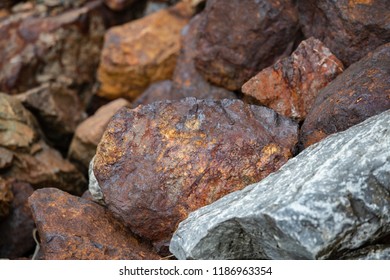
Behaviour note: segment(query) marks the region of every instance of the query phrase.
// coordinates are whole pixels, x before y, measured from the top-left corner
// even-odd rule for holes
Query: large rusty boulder
[[[29,203],[39,233],[42,258],[47,260],[54,259],[58,260],[75,259],[91,260],[102,259],[157,259],[160,257],[152,251],[150,247],[137,240],[131,232],[130,232],[104,208],[94,202],[73,196],[57,189],[51,188],[47,188],[35,191],[29,199]]]
[[[314,38],[310,38],[301,42],[297,49],[288,57],[281,59],[272,66],[263,70],[243,85],[242,91],[248,98],[249,102],[253,102],[273,109],[280,114],[302,121],[310,111],[320,89],[324,87],[343,71],[343,65],[329,50],[322,42]]]
[[[390,109],[390,42],[380,47],[349,67],[333,81],[320,92],[311,112],[308,115],[302,127],[300,141],[305,148],[319,141],[329,135],[346,129],[386,110]]]
[[[113,213],[135,233],[154,242],[158,246],[168,241],[179,223],[191,212],[214,201],[231,192],[241,189],[247,185],[260,180],[278,169],[292,156],[294,147],[297,142],[297,125],[289,119],[280,116],[268,108],[246,104],[238,100],[198,100],[194,98],[188,98],[178,101],[158,102],[131,110],[126,108],[119,111],[111,120],[98,147],[96,155],[92,163],[92,174],[90,184],[90,190],[97,200],[102,200]]]
[[[290,51],[298,29],[298,15],[294,5],[294,1],[249,0],[244,2],[239,0],[208,0],[203,12],[197,38],[197,46],[198,52],[195,59],[196,67],[207,80],[229,90],[239,90],[244,83],[262,69],[271,65],[275,60],[286,52]]]
[[[336,1],[330,0],[298,0],[297,6],[299,11],[300,21],[303,27],[303,31],[306,37],[314,36],[319,39],[347,66],[359,60],[369,52],[390,41],[390,25],[389,0],[340,0]]]

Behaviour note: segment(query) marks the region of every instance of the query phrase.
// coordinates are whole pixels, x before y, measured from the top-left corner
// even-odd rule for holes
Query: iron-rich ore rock
[[[154,242],[158,246],[168,241],[179,222],[188,216],[189,212],[208,204],[229,193],[261,179],[280,168],[292,155],[292,151],[297,141],[297,125],[292,121],[277,114],[268,108],[244,104],[242,101],[225,99],[221,101],[187,98],[179,101],[158,102],[133,109],[122,109],[114,116],[108,126],[98,147],[94,162],[93,172],[101,189],[104,202],[111,211],[118,217],[135,233]]]
[[[336,258],[347,251],[354,250],[371,243],[389,233],[390,227],[390,110],[389,110],[343,132],[333,135],[314,145],[286,163],[281,169],[259,182],[227,196],[210,205],[191,213],[187,219],[180,224],[171,241],[171,251],[178,259],[319,259]]]
[[[226,1],[222,0],[209,0],[203,13],[197,36],[197,47],[198,51],[195,60],[196,67],[205,78],[215,84],[230,90],[239,90],[244,83],[262,69],[271,65],[277,58],[290,50],[298,29],[298,16],[293,1],[249,0],[244,2],[239,0]]]
[[[57,189],[51,188],[47,188],[35,191],[29,199],[29,202],[40,237],[40,246],[43,254],[43,258],[47,260],[54,259],[60,260],[71,259],[82,259],[86,260],[107,259],[157,259],[160,257],[153,252],[149,246],[140,242],[119,222],[103,207],[91,201],[70,195]]]
[[[19,182],[12,182],[11,185],[12,191],[14,198],[11,205],[11,210],[9,215],[5,220],[0,222],[0,258],[7,258],[14,259],[22,257],[33,249],[35,244],[32,233],[35,226],[30,209],[27,202],[28,197],[33,193],[33,189],[30,184]]]
[[[11,184],[5,180],[0,177],[0,222],[4,217],[8,216],[13,198],[13,194],[11,190]]]
[[[68,158],[73,162],[85,173],[87,173],[89,164],[96,152],[96,148],[99,143],[106,128],[112,116],[122,107],[129,107],[130,103],[124,99],[117,99],[99,108],[94,115],[88,118],[77,127],[75,134],[73,138],[69,149]]]
[[[352,260],[390,260],[390,245],[375,245],[371,246],[365,247],[349,254],[343,257],[343,259]]]
[[[301,43],[291,56],[280,60],[272,66],[263,70],[243,85],[242,92],[256,103],[273,109],[280,114],[302,121],[310,111],[317,97],[319,90],[323,88],[343,71],[343,65],[320,41],[314,38],[309,38]]]
[[[306,37],[314,36],[319,39],[347,66],[359,60],[369,52],[390,41],[390,25],[389,4],[388,0],[341,0],[337,1],[329,0],[298,0],[298,6],[300,21],[303,27],[303,31]]]
[[[300,140],[305,147],[317,142],[330,134],[344,130],[354,125],[363,121],[371,116],[378,114],[390,108],[390,43],[380,47],[368,55],[358,62],[352,65],[327,86],[323,89],[319,93],[312,110],[308,115],[302,127]]]

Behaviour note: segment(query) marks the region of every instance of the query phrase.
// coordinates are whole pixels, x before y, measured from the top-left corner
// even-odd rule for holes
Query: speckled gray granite
[[[171,241],[170,250],[179,259],[318,259],[337,258],[346,252],[357,249],[380,238],[390,231],[390,110],[389,110],[343,132],[335,134],[308,148],[285,164],[279,171],[272,174],[260,182],[228,195],[215,202],[192,213],[180,224]]]

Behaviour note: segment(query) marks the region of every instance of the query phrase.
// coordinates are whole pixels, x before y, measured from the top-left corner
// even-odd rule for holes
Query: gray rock
[[[366,244],[372,244],[378,239],[390,232],[390,110],[339,133],[333,135],[310,147],[294,158],[288,161],[279,171],[272,174],[260,182],[228,195],[217,201],[192,213],[180,224],[171,241],[170,250],[179,259],[318,259],[337,258],[346,252],[360,248]]]
[[[365,247],[347,255],[342,259],[353,260],[390,260],[390,245],[388,244],[386,245],[377,245]]]

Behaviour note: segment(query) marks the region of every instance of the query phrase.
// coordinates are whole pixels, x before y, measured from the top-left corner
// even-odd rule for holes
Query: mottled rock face
[[[0,176],[0,221],[9,214],[11,203],[13,200],[13,194],[11,190],[11,184],[5,180],[3,180]]]
[[[352,260],[390,260],[390,245],[386,244],[388,245],[378,245],[368,246],[350,253],[343,257],[343,259]]]
[[[221,0],[209,0],[203,13],[198,33],[197,44],[198,52],[195,59],[196,67],[205,78],[215,84],[230,90],[238,90],[250,78],[262,69],[270,65],[289,48],[290,44],[294,40],[298,26],[298,17],[293,1],[252,0],[243,2],[238,0],[227,1]]]
[[[292,156],[292,151],[297,141],[297,125],[288,119],[281,117],[269,108],[247,105],[237,100],[227,100],[217,101],[189,98],[172,102],[158,102],[145,106],[140,106],[135,109],[122,109],[112,119],[98,147],[94,162],[94,173],[102,190],[105,202],[110,210],[126,224],[134,233],[156,242],[160,242],[169,240],[178,223],[194,210],[210,203],[229,193],[259,180],[278,169]]]
[[[372,116],[382,112],[390,108],[390,43],[382,46],[359,61],[348,68],[332,82],[322,90],[321,90],[312,110],[308,115],[302,127],[300,140],[305,148],[329,135],[336,132],[342,131]]]
[[[348,251],[356,250],[367,244],[372,244],[390,232],[390,198],[389,194],[390,182],[390,111],[385,112],[347,130],[331,136],[307,149],[293,159],[289,160],[279,171],[272,174],[260,182],[228,195],[212,204],[191,213],[188,218],[180,224],[171,241],[171,251],[180,259],[317,259],[336,258]]]
[[[314,38],[310,38],[302,42],[292,54],[292,55],[279,61],[272,66],[263,70],[243,85],[242,92],[256,103],[273,109],[277,112],[285,116],[293,118],[297,120],[302,121],[310,111],[317,97],[319,90],[323,88],[343,71],[343,65],[320,41]]]
[[[193,12],[192,8],[183,2],[171,8],[160,11],[138,20],[130,22],[121,26],[111,28],[106,34],[99,67],[98,72],[98,79],[100,83],[100,89],[98,95],[107,98],[112,99],[120,97],[125,97],[131,100],[137,97],[147,88],[149,84],[156,81],[168,79],[172,76],[180,46],[180,31],[188,22]]]
[[[35,226],[30,209],[27,202],[28,197],[33,193],[33,189],[31,185],[23,182],[12,182],[11,184],[12,193],[14,198],[12,202],[9,216],[5,220],[0,222],[0,258],[8,258],[13,259],[23,257],[27,253],[33,249],[35,244],[32,233]]]
[[[29,202],[39,234],[41,243],[40,245],[44,259],[48,260],[53,259],[61,260],[70,259],[97,260],[95,259],[158,259],[158,255],[152,252],[148,246],[139,242],[125,227],[111,216],[105,208],[93,202],[77,197],[68,194],[57,189],[47,188],[36,191],[29,199]]]
[[[390,27],[389,4],[387,0],[343,0],[339,1],[325,0],[298,0],[297,6],[299,11],[300,22],[302,23],[304,35],[307,37],[313,36],[319,39],[347,66],[359,60],[369,52],[390,40]]]

